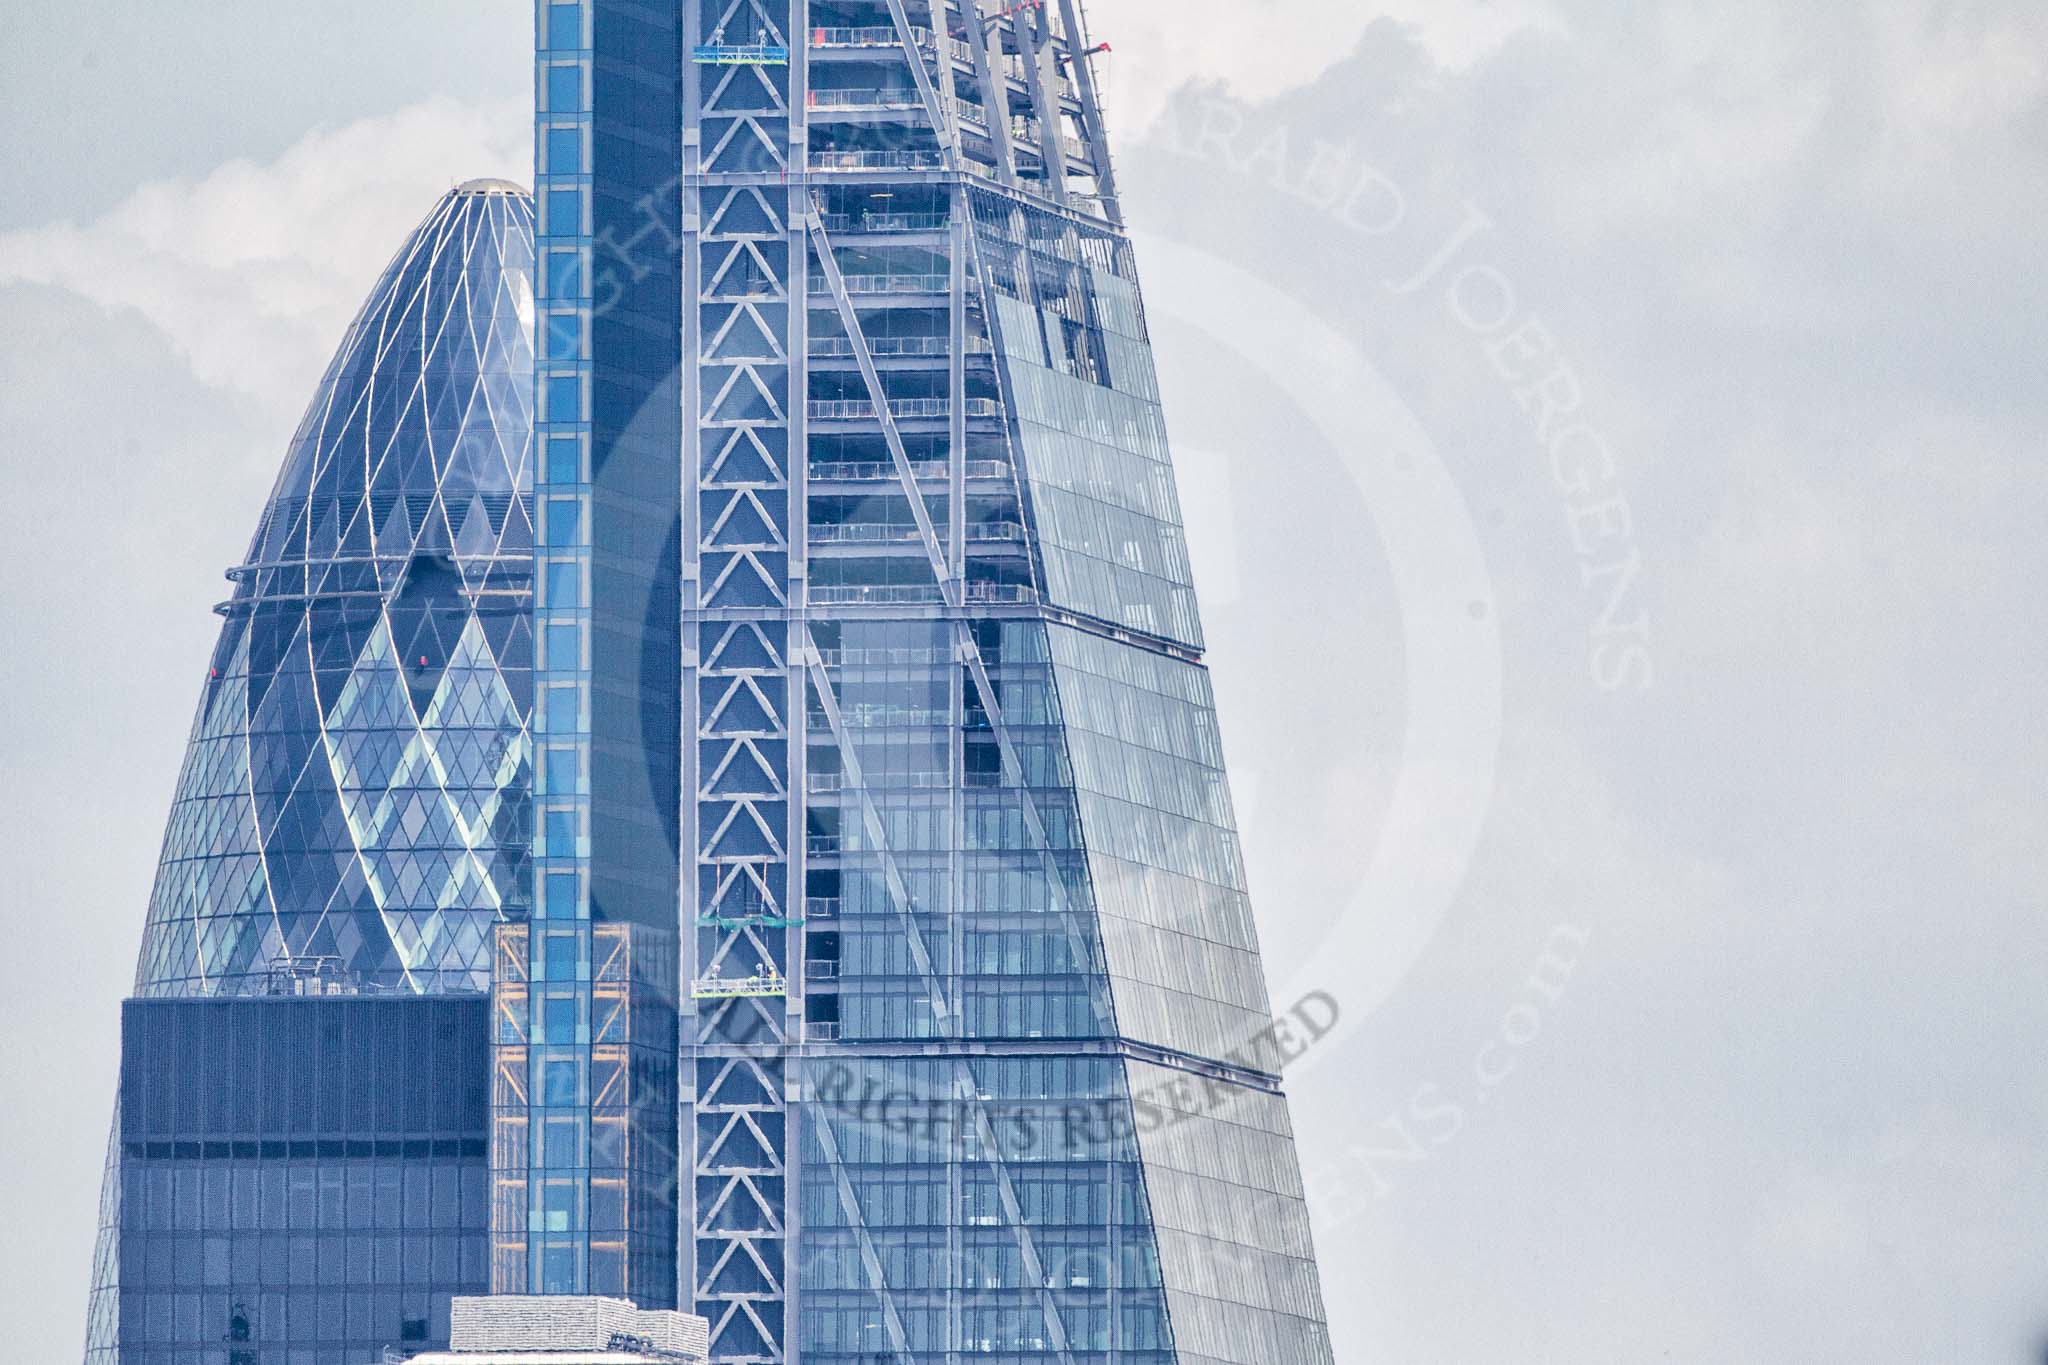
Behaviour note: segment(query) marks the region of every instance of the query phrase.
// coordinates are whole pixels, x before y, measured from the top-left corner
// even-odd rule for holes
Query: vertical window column
[[[591,929],[589,859],[591,447],[592,6],[586,1],[537,0],[536,183],[538,265],[536,333],[536,709],[535,890],[527,1021],[529,1130],[524,1228],[527,1250],[523,1283],[497,1285],[498,1291],[580,1295],[604,1288],[591,1283]]]

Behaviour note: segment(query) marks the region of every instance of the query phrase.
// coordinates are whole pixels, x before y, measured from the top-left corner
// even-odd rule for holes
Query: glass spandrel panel
[[[1059,1321],[1072,1354],[1125,1365],[1173,1365],[1165,1307],[1122,1063],[1110,1056],[883,1059],[854,1057],[814,1059],[806,1064],[804,1243],[799,1272],[807,1289],[800,1331],[805,1359],[840,1365],[867,1365],[876,1353],[893,1359],[892,1317],[915,1358],[988,1357],[1020,1362],[1058,1361],[1049,1316]]]
[[[1129,1083],[1138,1103],[1164,1115],[1160,1122],[1140,1126],[1136,1139],[1144,1165],[1175,1342],[1184,1359],[1206,1359],[1222,1365],[1262,1365],[1281,1360],[1313,1365],[1332,1360],[1300,1176],[1284,1100],[1276,1094],[1134,1061],[1129,1064]]]
[[[1026,485],[1049,602],[1198,648],[1202,638],[1164,425],[1128,244],[1114,234],[1067,222],[999,194],[976,190],[971,198],[1007,385],[1006,397],[1022,449]]]
[[[1254,1062],[1240,1054],[1270,1017],[1207,675],[1200,666],[1072,628],[1054,625],[1048,629],[1091,875],[1120,1030],[1128,1036],[1197,1055]]]
[[[1048,362],[1039,322],[1028,305],[1008,295],[996,294],[994,298],[1003,337],[1014,357],[1030,365],[1044,367]]]

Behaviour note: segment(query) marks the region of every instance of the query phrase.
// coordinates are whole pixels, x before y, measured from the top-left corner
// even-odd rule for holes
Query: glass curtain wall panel
[[[536,662],[535,902],[530,926],[509,926],[500,952],[499,1043],[495,1064],[493,1284],[499,1293],[616,1295],[650,1308],[675,1307],[677,1279],[677,990],[681,746],[676,732],[679,673],[681,268],[678,262],[679,56],[675,18],[661,4],[543,0],[536,6],[536,199],[538,204]]]
[[[117,1141],[122,1200],[118,1271],[121,1358],[129,1365],[247,1365],[296,1360],[365,1361],[447,1345],[452,1296],[481,1293],[486,1285],[485,999],[382,996],[130,1000],[123,1012],[123,1115]]]

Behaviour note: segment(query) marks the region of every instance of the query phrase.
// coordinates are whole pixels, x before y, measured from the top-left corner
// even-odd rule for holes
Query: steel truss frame
[[[951,623],[952,800],[956,836],[964,829],[962,734],[970,690],[994,732],[1069,943],[1110,1018],[1100,947],[1083,928],[972,629],[966,595],[966,311],[969,291],[980,287],[966,186],[983,178],[967,166],[948,50],[948,14],[985,12],[977,0],[884,0],[943,169],[902,179],[945,184],[951,211],[946,428],[947,518],[943,526],[930,513],[809,170],[807,0],[685,0],[683,51],[740,31],[788,47],[788,66],[687,65],[684,72],[683,252],[686,344],[693,348],[684,383],[684,771],[696,775],[682,827],[688,851],[684,1122],[693,1128],[694,1218],[681,1230],[686,1296],[711,1322],[712,1358],[725,1365],[794,1359],[803,1125],[808,1123],[851,1228],[898,1365],[916,1365],[829,1116],[802,1103],[807,698],[814,693],[939,1025],[955,1096],[972,1122],[1061,1365],[1074,1365],[1060,1311],[967,1057],[958,1002],[949,1001],[868,786],[804,594],[807,573],[808,321],[814,259],[838,315],[940,595],[934,612]],[[996,154],[995,180],[1073,214],[1057,105],[1058,67],[1050,15],[1012,16],[1047,171],[1043,192],[1027,189],[1017,176],[1008,80],[984,22],[962,21]],[[725,995],[708,987],[713,972],[776,973],[786,996]],[[1106,210],[1115,213],[1092,83],[1077,78]],[[922,7],[943,87],[928,63],[911,7]],[[1071,3],[1063,14],[1068,33],[1079,33]]]

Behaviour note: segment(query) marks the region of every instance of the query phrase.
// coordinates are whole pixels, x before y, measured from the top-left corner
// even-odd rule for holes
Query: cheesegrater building
[[[605,1298],[701,1315],[718,1365],[1314,1365],[1331,1357],[1140,296],[1078,0],[538,0],[536,193],[485,180],[451,191],[386,270],[322,383],[235,583],[174,804],[129,1007],[87,1346],[90,1364],[332,1365],[447,1347],[456,1296]]]
[[[716,1362],[1273,1365],[1331,1358],[1286,1108],[1258,1039],[1269,1018],[1138,284],[1077,0],[583,0],[539,4],[535,907],[506,933],[494,1091],[494,1293],[602,1293],[703,1314]]]

